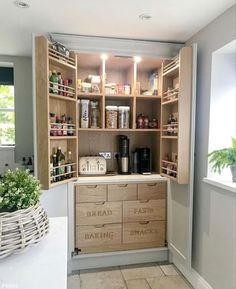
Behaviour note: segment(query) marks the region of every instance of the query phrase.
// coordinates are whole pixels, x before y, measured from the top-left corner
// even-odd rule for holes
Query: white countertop
[[[132,174],[130,175],[111,175],[91,176],[79,176],[77,181],[74,183],[79,184],[91,184],[95,183],[97,184],[122,183],[136,183],[147,182],[164,181],[168,179],[159,175],[161,174],[152,174],[148,175],[136,174]]]
[[[49,233],[40,243],[35,246],[30,247],[18,254],[12,255],[0,261],[0,289],[66,289],[67,275],[67,217],[59,217],[57,218],[50,218],[50,229]]]

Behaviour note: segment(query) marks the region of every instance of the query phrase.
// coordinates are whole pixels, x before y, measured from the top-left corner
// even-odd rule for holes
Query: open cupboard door
[[[172,138],[162,129],[161,153],[162,158],[161,173],[169,178],[168,203],[168,214],[167,218],[168,222],[168,245],[170,253],[170,260],[183,272],[191,268],[192,236],[193,193],[194,171],[194,153],[195,131],[196,84],[197,50],[196,43],[190,47],[184,47],[180,50],[179,57],[179,74],[176,76],[179,84],[178,89],[178,101],[168,100],[165,99],[165,86],[170,85],[172,80],[165,78],[165,72],[163,69],[163,88],[162,110],[162,128],[165,123],[168,114],[172,114],[176,115],[177,130],[175,134]],[[166,164],[162,161],[168,153],[170,157]],[[168,161],[172,166],[172,170],[167,171],[168,165]],[[171,105],[163,104],[167,100]]]

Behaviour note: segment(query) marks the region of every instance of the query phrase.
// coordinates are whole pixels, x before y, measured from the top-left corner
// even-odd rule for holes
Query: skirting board
[[[131,250],[127,251],[111,252],[105,253],[87,254],[79,255],[74,257],[68,261],[68,273],[72,273],[73,271],[85,269],[99,268],[115,266],[124,265],[136,264],[140,263],[159,262],[168,260],[168,248],[152,248],[154,249]]]
[[[173,257],[172,261],[179,270],[189,282],[195,289],[213,289],[213,287],[196,271],[192,268],[189,269],[184,266],[174,257]]]

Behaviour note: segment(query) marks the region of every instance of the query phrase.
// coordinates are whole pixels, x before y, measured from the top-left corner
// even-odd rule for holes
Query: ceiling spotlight
[[[30,5],[26,2],[22,1],[16,1],[14,2],[17,7],[20,8],[29,8]]]
[[[144,13],[142,14],[140,14],[139,17],[140,20],[149,20],[153,17],[151,15]]]

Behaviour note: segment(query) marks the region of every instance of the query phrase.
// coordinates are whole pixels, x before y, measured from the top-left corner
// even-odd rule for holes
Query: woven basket
[[[5,212],[0,214],[0,260],[12,254],[20,251],[27,247],[35,244],[41,241],[41,240],[49,231],[49,221],[46,213],[39,203],[34,206],[9,213]]]

